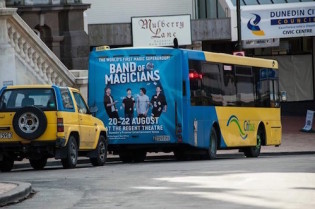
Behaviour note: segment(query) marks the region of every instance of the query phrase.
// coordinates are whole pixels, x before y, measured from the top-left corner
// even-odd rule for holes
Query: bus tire
[[[207,159],[211,160],[216,159],[217,147],[218,138],[216,130],[214,127],[212,127],[211,132],[210,138],[209,147],[207,151]]]
[[[146,157],[146,153],[147,155],[146,151],[139,150],[137,151],[133,154],[133,161],[136,163],[144,162],[144,161]]]
[[[258,157],[260,154],[262,140],[263,134],[263,130],[261,129],[259,129],[257,133],[257,145],[253,147],[250,147],[244,148],[244,155],[247,157]]]
[[[71,135],[68,141],[66,149],[67,149],[67,157],[63,159],[61,159],[62,164],[65,169],[75,168],[77,163],[78,155],[78,146],[76,140],[76,138],[72,135]]]
[[[125,151],[123,151],[119,153],[120,160],[124,163],[131,163],[133,161],[133,157],[131,152]]]
[[[175,150],[174,152],[174,156],[177,161],[183,161],[187,160],[187,156],[184,151],[180,150]]]

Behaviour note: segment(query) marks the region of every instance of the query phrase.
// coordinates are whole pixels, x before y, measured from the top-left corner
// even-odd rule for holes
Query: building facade
[[[67,67],[69,69],[88,69],[89,43],[88,36],[84,30],[84,14],[83,16],[84,11],[90,8],[90,4],[84,4],[79,0],[6,0],[7,7],[14,7],[18,8],[17,12],[23,19],[46,44]]]
[[[232,53],[238,49],[237,45],[238,41],[236,0],[183,0],[163,1],[159,4],[155,1],[134,0],[133,3],[136,7],[131,6],[127,0],[123,0],[119,1],[109,0],[105,2],[88,0],[83,0],[84,3],[88,3],[92,5],[90,9],[86,11],[88,27],[89,39],[91,46],[108,45],[111,47],[133,46],[131,18],[137,16],[156,16],[186,14],[191,14],[191,26],[192,46],[181,46],[184,47],[217,52]],[[274,19],[287,19],[289,20],[303,16],[293,16],[292,11],[297,8],[314,11],[315,0],[240,0],[241,8],[241,22],[243,50],[247,56],[259,57],[275,59],[279,61],[280,81],[280,90],[287,92],[288,102],[282,104],[284,114],[297,114],[301,115],[305,114],[306,109],[315,109],[314,95],[315,93],[315,69],[314,65],[315,55],[315,28],[310,28],[308,33],[301,33],[295,36],[285,35],[280,36],[272,35],[267,38],[263,37],[259,37],[259,39],[247,39],[246,34],[252,33],[246,29],[248,22],[247,17],[243,14],[264,12],[266,14],[270,14],[270,12],[291,13],[291,17],[287,15],[283,17],[279,17]],[[302,17],[311,19],[306,23],[302,24],[300,27],[308,27],[315,24],[315,14],[311,13]],[[266,32],[276,30],[267,25]],[[287,28],[291,24],[285,24]],[[271,21],[267,20],[262,19],[262,21]]]
[[[186,45],[181,47],[217,52],[232,53],[238,49],[238,29],[241,28],[243,50],[247,56],[270,58],[279,60],[280,82],[280,90],[287,92],[288,101],[282,104],[284,114],[295,114],[304,115],[307,109],[315,110],[315,27],[315,15],[314,0],[240,0],[241,8],[241,23],[238,28],[237,20],[236,0],[162,0],[158,1],[154,0],[109,0],[103,1],[82,0],[6,0],[8,6],[17,7],[20,15],[41,37],[69,69],[88,69],[88,54],[90,49],[95,46],[106,45],[112,48],[118,47],[133,46],[132,26],[131,21],[132,17],[150,16],[191,15],[191,45]],[[297,34],[292,30],[281,35],[270,33],[275,30],[274,25],[281,32],[279,28],[301,27],[306,29]],[[248,28],[251,23],[252,29],[260,26],[266,37],[261,36],[253,38],[247,36],[255,33]],[[307,22],[299,24],[290,22],[300,18]],[[284,24],[272,25],[266,23],[277,20]],[[249,15],[253,13],[261,17],[259,21]],[[308,12],[310,14],[302,14],[301,10]]]

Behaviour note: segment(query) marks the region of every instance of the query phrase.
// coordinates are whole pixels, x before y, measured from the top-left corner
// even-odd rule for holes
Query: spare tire
[[[43,111],[36,107],[32,106],[29,106],[22,108],[15,113],[13,120],[13,127],[17,135],[24,139],[31,140],[35,139],[41,136],[45,131],[47,127],[47,119]]]

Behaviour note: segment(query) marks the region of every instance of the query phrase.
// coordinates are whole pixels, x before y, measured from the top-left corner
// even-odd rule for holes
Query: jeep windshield
[[[28,106],[34,106],[39,108],[43,110],[44,111],[52,111],[57,109],[57,107],[53,89],[45,89],[30,88],[26,89],[6,89],[2,94],[0,98],[0,110],[1,112],[6,111],[10,111],[15,109],[22,108]]]

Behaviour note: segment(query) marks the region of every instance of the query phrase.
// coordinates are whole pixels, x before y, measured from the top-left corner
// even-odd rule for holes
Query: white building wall
[[[95,24],[118,23],[131,23],[131,17],[140,16],[156,16],[171,15],[190,14],[194,17],[193,11],[195,0],[131,0],[84,0],[81,2],[91,4],[91,8],[86,11],[86,18],[88,24]]]

